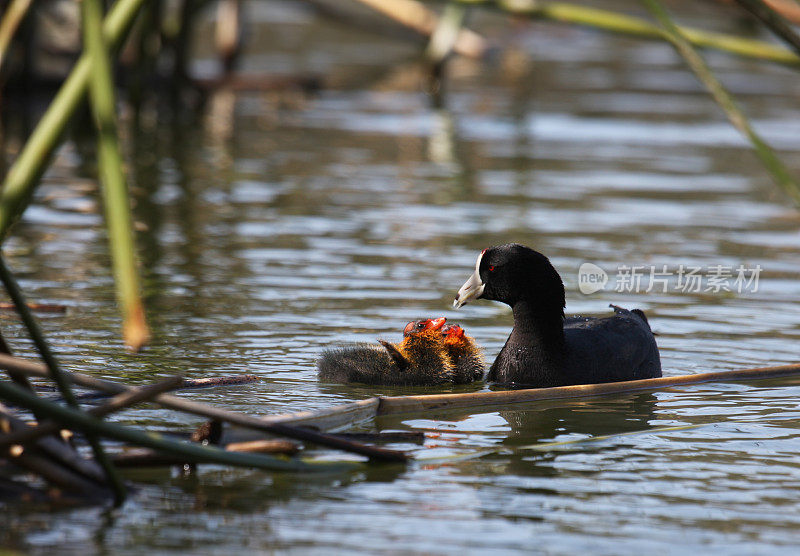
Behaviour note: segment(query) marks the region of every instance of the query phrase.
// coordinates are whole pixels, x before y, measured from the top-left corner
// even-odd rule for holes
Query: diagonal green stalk
[[[51,377],[56,383],[62,396],[69,406],[80,412],[79,405],[71,388],[70,382],[64,375],[39,326],[27,304],[26,300],[14,277],[8,268],[1,252],[0,254],[0,279],[5,287],[30,336],[47,367]],[[91,434],[87,434],[87,439],[93,451],[96,461],[103,469],[115,496],[115,504],[119,505],[124,501],[126,493],[125,488],[121,479],[105,453],[98,438]],[[32,393],[30,395],[38,399],[36,395]],[[48,415],[44,411],[42,415]]]
[[[98,435],[133,444],[154,449],[169,455],[184,456],[200,463],[214,463],[255,468],[271,471],[296,472],[339,472],[359,468],[361,464],[348,462],[334,463],[320,463],[289,460],[258,454],[242,452],[230,452],[219,448],[193,443],[170,441],[155,433],[147,433],[101,420],[81,411],[65,407],[41,398],[23,389],[8,382],[0,381],[0,397],[30,410],[34,410],[62,423],[65,428],[82,431],[86,434]]]
[[[55,97],[6,175],[0,193],[0,242],[4,239],[11,225],[22,213],[29,202],[36,184],[46,168],[52,154],[59,143],[63,132],[86,92],[91,71],[91,63],[88,55],[84,53],[79,60]],[[122,41],[139,10],[146,0],[117,0],[103,23],[103,35],[110,48],[116,48]]]
[[[793,199],[796,204],[800,205],[800,187],[787,168],[767,143],[755,132],[746,116],[736,103],[732,96],[710,70],[701,56],[694,48],[674,22],[658,0],[643,0],[645,5],[661,24],[666,34],[666,38],[670,41],[699,80],[703,83],[719,106],[724,110],[730,121],[751,143],[757,155],[772,176],[774,181]]]
[[[106,220],[118,299],[124,317],[123,336],[126,344],[135,351],[142,347],[149,335],[144,316],[144,311],[139,291],[139,280],[136,264],[129,196],[117,136],[115,96],[109,57],[102,35],[101,20],[102,13],[99,0],[82,0],[81,7],[83,24],[84,48],[90,59],[92,70],[89,83],[90,103],[98,131],[98,163],[106,214]]]
[[[644,19],[608,10],[600,9],[563,2],[545,2],[537,0],[472,0],[451,0],[460,3],[475,5],[491,4],[508,13],[534,18],[585,26],[616,33],[650,39],[665,39],[665,33],[663,29]],[[764,41],[755,40],[728,34],[712,32],[694,28],[680,27],[684,35],[694,46],[719,50],[744,57],[765,60],[796,67],[800,67],[800,56],[789,50]]]

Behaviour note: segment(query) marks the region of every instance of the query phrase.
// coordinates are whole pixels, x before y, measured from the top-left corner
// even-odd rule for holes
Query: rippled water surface
[[[290,3],[254,11],[255,30],[243,63],[246,71],[320,73],[327,85],[316,95],[243,92],[210,101],[201,122],[177,124],[153,121],[127,137],[153,346],[140,356],[122,350],[98,198],[76,146],[66,144],[9,244],[10,261],[32,300],[68,304],[68,314],[41,317],[45,328],[68,368],[143,383],[177,371],[196,377],[248,372],[262,379],[251,385],[182,394],[256,415],[315,409],[383,393],[396,394],[441,391],[319,384],[314,364],[321,349],[348,342],[398,338],[405,322],[441,314],[464,325],[493,360],[509,333],[512,315],[506,306],[481,301],[454,312],[450,303],[481,248],[513,240],[533,246],[551,257],[568,287],[568,313],[605,313],[609,302],[646,310],[660,346],[665,376],[797,362],[800,337],[800,216],[668,47],[563,27],[517,24],[512,31],[491,17],[482,28],[507,48],[489,63],[453,61],[445,110],[433,110],[421,87],[412,47],[393,39],[333,25]],[[367,429],[426,431],[425,445],[396,444],[421,459],[407,466],[376,467],[352,474],[307,478],[207,466],[188,479],[166,470],[131,474],[144,486],[122,509],[106,514],[94,508],[49,514],[4,508],[2,544],[31,551],[240,553],[271,550],[325,554],[335,551],[449,553],[679,553],[708,549],[727,554],[793,553],[800,542],[800,380],[707,384],[651,393],[389,418],[361,426]],[[800,176],[800,82],[792,71],[714,54],[708,57],[764,134]],[[757,291],[682,291],[671,281],[667,291],[614,291],[614,275],[621,265],[761,267]],[[117,420],[150,428],[192,430],[198,419],[145,407],[116,416]],[[588,296],[578,292],[578,266],[592,261],[612,275],[608,288]],[[0,324],[17,352],[31,352],[14,317],[5,313]]]

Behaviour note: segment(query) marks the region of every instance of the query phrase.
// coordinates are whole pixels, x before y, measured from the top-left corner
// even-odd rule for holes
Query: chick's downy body
[[[443,330],[445,347],[454,367],[453,382],[457,384],[465,384],[483,379],[485,367],[482,351],[471,336],[466,335],[464,329],[457,325],[450,325]]]
[[[453,365],[447,353],[441,331],[446,319],[441,318],[409,323],[406,327],[403,340],[396,345],[379,339],[380,345],[364,344],[324,351],[318,363],[317,367],[320,380],[331,382],[356,382],[368,384],[399,385],[433,385],[453,382]]]

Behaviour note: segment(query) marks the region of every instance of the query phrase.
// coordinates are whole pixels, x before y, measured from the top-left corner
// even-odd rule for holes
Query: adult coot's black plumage
[[[454,302],[456,308],[476,298],[500,301],[513,307],[514,328],[490,370],[488,380],[506,383],[512,382],[537,387],[610,382],[657,377],[661,376],[659,352],[652,332],[643,311],[614,307],[614,315],[606,318],[564,317],[565,293],[561,278],[545,255],[524,246],[512,243],[485,249],[478,257],[474,273],[459,290]]]

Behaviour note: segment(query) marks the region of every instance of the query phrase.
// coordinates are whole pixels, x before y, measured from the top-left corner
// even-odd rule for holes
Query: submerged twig
[[[39,353],[46,365],[48,377],[54,380],[66,402],[70,406],[79,412],[79,406],[69,382],[65,377],[36,320],[28,307],[22,291],[7,266],[4,257],[0,251],[0,278],[7,292],[14,303],[22,321]],[[90,433],[87,438],[97,462],[103,469],[115,496],[115,503],[120,504],[125,500],[125,488],[123,482],[110,463],[98,438]],[[31,407],[32,412],[40,409]],[[37,399],[36,394],[29,394]]]
[[[95,489],[107,486],[106,478],[102,469],[96,462],[82,456],[68,444],[55,437],[39,438],[35,446],[35,450],[29,450],[17,445],[12,445],[8,450],[0,450],[0,453],[6,451],[10,457],[12,462],[27,454],[47,459],[51,463],[69,470],[95,482]],[[15,435],[19,432],[26,433],[32,428],[0,403],[0,415],[3,425],[2,430],[10,435]]]
[[[356,464],[336,463],[306,462],[280,459],[264,455],[257,454],[228,452],[219,448],[191,443],[169,441],[156,434],[143,432],[104,421],[82,412],[43,400],[32,394],[10,383],[0,382],[0,397],[22,406],[36,410],[54,419],[59,420],[67,427],[89,433],[150,448],[185,459],[195,460],[199,463],[215,463],[277,471],[311,472],[318,471],[340,471],[352,468]]]
[[[187,457],[176,457],[162,454],[154,450],[143,448],[129,450],[112,456],[112,461],[115,466],[123,468],[168,466],[188,464],[193,465],[199,463],[197,460],[187,461]],[[293,455],[299,451],[299,446],[293,442],[282,440],[259,440],[225,445],[224,449],[230,452]]]
[[[174,376],[152,385],[136,388],[116,396],[107,403],[101,406],[89,409],[88,413],[96,417],[102,417],[122,410],[136,404],[148,401],[161,393],[172,390],[179,386],[182,380],[180,376]],[[7,435],[0,436],[0,450],[7,446],[18,444],[23,445],[44,436],[65,428],[62,423],[51,421],[42,421],[38,426],[14,432]]]
[[[32,302],[27,304],[29,309],[39,312],[46,313],[66,313],[67,309],[66,305],[43,303],[34,303]],[[0,311],[16,310],[14,303],[0,302]]]

